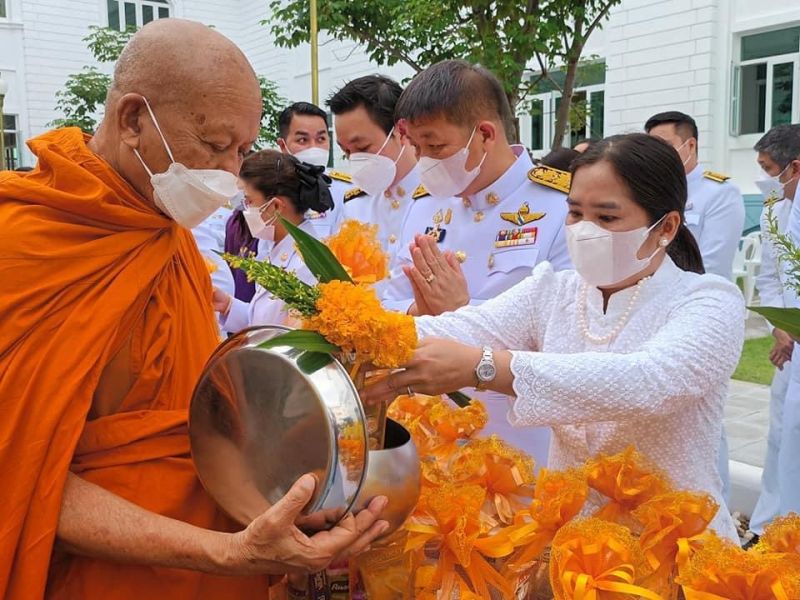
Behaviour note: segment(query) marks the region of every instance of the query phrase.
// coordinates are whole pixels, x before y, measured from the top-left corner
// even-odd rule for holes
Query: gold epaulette
[[[571,182],[571,173],[547,166],[536,166],[528,172],[528,178],[533,182],[559,191],[565,193],[569,193]]]
[[[416,200],[423,197],[429,196],[430,192],[423,186],[425,185],[419,184],[412,194],[412,199]]]
[[[730,176],[707,170],[703,172],[703,177],[710,180],[714,181],[718,183],[723,183],[731,178]]]
[[[352,176],[346,173],[340,171],[334,170],[329,170],[327,173],[328,176],[335,180],[336,180],[348,183],[352,183]]]
[[[345,193],[343,199],[345,203],[354,199],[361,196],[366,195],[366,192],[360,188],[356,187],[357,188],[352,188]]]

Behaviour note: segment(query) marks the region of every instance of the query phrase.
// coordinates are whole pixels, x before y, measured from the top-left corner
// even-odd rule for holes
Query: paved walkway
[[[767,441],[767,434],[769,422],[769,387],[757,384],[732,380],[730,385],[728,401],[725,408],[725,425],[728,436],[729,452],[730,459],[759,467],[763,467]]]

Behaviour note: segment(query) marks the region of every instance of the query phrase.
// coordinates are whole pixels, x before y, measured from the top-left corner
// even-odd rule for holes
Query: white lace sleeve
[[[536,267],[531,275],[512,288],[480,305],[466,306],[456,311],[433,317],[428,316],[415,318],[419,338],[434,337],[450,339],[474,346],[488,345],[497,350],[522,348],[534,350],[539,347],[542,331],[557,285],[556,276],[548,263],[542,263]]]
[[[641,416],[664,414],[680,410],[686,403],[708,395],[708,391],[725,385],[736,366],[742,347],[744,332],[744,307],[741,295],[735,287],[719,278],[703,277],[684,301],[678,304],[654,336],[630,353],[592,351],[572,354],[513,352],[511,366],[516,397],[513,410],[517,425],[582,424],[601,421],[628,420]],[[633,319],[629,326],[636,327]]]

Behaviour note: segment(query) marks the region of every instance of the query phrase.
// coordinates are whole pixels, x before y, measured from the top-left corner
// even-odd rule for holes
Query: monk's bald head
[[[222,88],[234,93],[259,97],[259,87],[257,78],[248,60],[238,47],[222,34],[200,23],[179,19],[160,19],[147,24],[131,38],[117,61],[110,96],[115,97],[131,92],[142,94],[153,100],[157,99],[165,103],[175,101],[186,102],[201,96],[211,89]]]
[[[156,121],[176,161],[191,169],[221,169],[237,174],[243,158],[258,137],[262,113],[262,101],[258,79],[244,54],[222,34],[200,23],[177,19],[162,19],[151,22],[134,35],[124,49],[116,65],[113,83],[106,102],[106,113],[91,146],[144,196],[152,198],[152,188],[147,171],[136,156],[137,151],[151,173],[165,172],[171,161],[156,126]]]

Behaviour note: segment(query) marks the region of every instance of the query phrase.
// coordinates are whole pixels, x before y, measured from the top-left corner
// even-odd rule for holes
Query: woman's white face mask
[[[662,217],[650,227],[642,227],[629,231],[608,231],[592,221],[585,220],[566,226],[566,238],[569,254],[575,269],[588,284],[600,288],[613,287],[647,268],[658,253],[667,247],[660,244],[651,255],[643,259],[638,259],[638,253],[651,233],[666,217]]]
[[[265,241],[274,241],[275,231],[275,227],[274,223],[277,221],[278,215],[277,210],[265,220],[262,215],[268,208],[274,204],[274,200],[266,203],[260,207],[246,206],[243,212],[244,217],[252,236]]]

